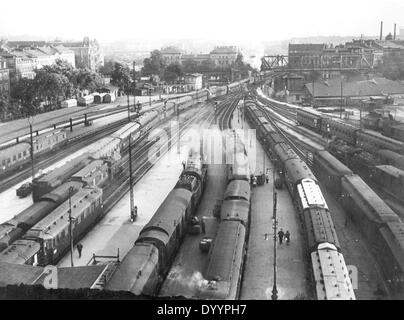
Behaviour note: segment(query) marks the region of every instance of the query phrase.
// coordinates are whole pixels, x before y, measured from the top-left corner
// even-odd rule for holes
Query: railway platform
[[[271,299],[274,274],[273,269],[274,257],[273,226],[272,222],[273,212],[273,197],[274,185],[273,185],[272,171],[269,175],[269,183],[253,188],[251,202],[250,225],[247,254],[240,296],[241,299]],[[301,227],[290,196],[286,188],[281,189],[275,189],[277,193],[277,209],[278,231],[281,227],[285,233],[288,229],[291,235],[291,241],[289,245],[284,244],[280,245],[277,238],[277,279],[278,299],[282,300],[307,297],[308,293],[306,277],[307,273],[305,260],[305,249]],[[267,170],[273,168],[269,159],[265,154],[265,165],[264,161],[264,151],[257,140],[256,147],[256,175]]]
[[[201,233],[196,235],[186,236],[176,257],[173,263],[170,271],[160,291],[159,295],[164,297],[181,296],[189,298],[195,297],[198,293],[198,291],[204,284],[205,280],[202,275],[208,263],[208,254],[202,252],[199,248],[199,243],[206,234],[213,236],[216,235],[219,222],[214,216],[215,203],[222,198],[227,182],[227,177],[226,166],[222,164],[213,164],[208,166],[207,177],[207,183],[204,194],[197,211],[197,215],[200,220],[204,219],[206,227],[205,233]]]
[[[170,150],[156,162],[153,166],[133,187],[135,204],[138,208],[138,219],[134,222],[130,222],[130,209],[129,192],[119,201],[114,206],[107,214],[80,242],[83,246],[82,256],[80,259],[76,248],[73,257],[75,266],[84,266],[90,261],[94,254],[97,256],[116,256],[119,248],[119,256],[121,260],[132,247],[144,225],[148,223],[150,219],[175,185],[182,170],[182,162],[187,160],[188,152],[188,144],[182,144],[178,155],[177,151],[176,142],[175,140]],[[58,267],[70,266],[70,255],[66,253],[66,256],[59,262]]]

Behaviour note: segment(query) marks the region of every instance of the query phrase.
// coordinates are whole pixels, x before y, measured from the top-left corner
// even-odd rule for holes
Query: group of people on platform
[[[290,241],[290,232],[288,230],[285,232],[284,233],[282,227],[278,233],[279,242],[280,246],[283,242],[283,239],[285,239],[286,244],[289,245]]]

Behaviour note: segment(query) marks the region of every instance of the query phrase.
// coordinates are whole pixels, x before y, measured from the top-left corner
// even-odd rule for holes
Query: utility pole
[[[342,119],[342,114],[343,98],[343,78],[341,74],[341,97],[340,101],[341,99],[340,104],[340,119]]]
[[[132,140],[131,136],[132,138],[131,132],[129,135],[129,171],[130,197],[130,208],[131,220],[132,222],[136,220],[136,216],[134,203],[133,186],[132,167],[132,146],[131,148]]]
[[[133,75],[134,91],[133,93],[134,97],[134,107],[136,104],[136,76],[135,65],[135,61],[133,61]]]
[[[130,105],[129,90],[129,82],[127,85],[127,93],[126,91],[127,97],[127,102],[128,118],[128,122],[132,121],[131,120],[130,111]]]
[[[72,213],[71,196],[73,191],[73,187],[70,187],[69,190],[69,229],[70,245],[70,249],[71,267],[75,266],[74,265],[73,260],[73,252],[74,248],[73,243],[73,232],[72,223],[74,220],[72,217]]]
[[[277,288],[276,279],[277,274],[276,273],[277,269],[276,262],[276,253],[277,225],[277,216],[276,212],[277,198],[277,192],[276,194],[275,189],[274,187],[273,198],[273,219],[274,239],[273,237],[274,243],[274,260],[273,265],[274,279],[273,283],[272,296],[271,295],[272,300],[277,300],[278,298],[278,292]],[[275,186],[275,168],[273,168],[273,183]]]
[[[32,125],[34,121],[33,115],[32,117],[31,115],[28,119],[30,130],[30,150],[31,166],[31,170],[32,182],[33,182],[35,174],[34,167],[34,154],[33,137],[33,129]]]

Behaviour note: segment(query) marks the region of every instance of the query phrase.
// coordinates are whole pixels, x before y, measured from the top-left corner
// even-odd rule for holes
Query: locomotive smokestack
[[[383,21],[381,21],[380,30],[380,36],[379,40],[382,40],[383,30]]]
[[[394,33],[393,40],[396,40],[396,24],[394,24]]]

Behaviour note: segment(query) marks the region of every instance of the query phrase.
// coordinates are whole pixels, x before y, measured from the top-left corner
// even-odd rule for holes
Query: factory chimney
[[[382,40],[383,30],[383,21],[381,21],[380,30],[380,36],[379,40]]]
[[[393,40],[396,40],[396,24],[394,24],[394,33]]]

